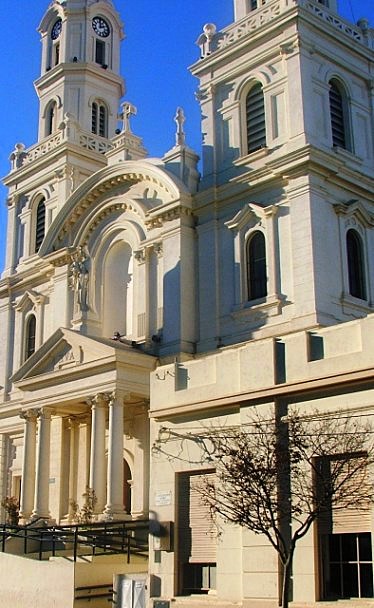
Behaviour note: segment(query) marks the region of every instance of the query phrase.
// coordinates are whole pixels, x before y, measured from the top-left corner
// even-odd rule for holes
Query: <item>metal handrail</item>
[[[90,554],[95,556],[98,551],[109,554],[126,554],[129,564],[132,555],[137,554],[148,553],[148,540],[149,520],[127,520],[112,522],[99,522],[87,524],[61,525],[32,527],[32,525],[23,526],[4,524],[0,525],[0,544],[2,552],[7,552],[7,540],[14,538],[22,540],[23,554],[31,557],[37,555],[40,562],[46,553],[55,556],[59,549],[59,545],[63,547],[64,555],[68,550],[75,561],[80,557]],[[36,543],[37,548],[30,552],[31,543]]]

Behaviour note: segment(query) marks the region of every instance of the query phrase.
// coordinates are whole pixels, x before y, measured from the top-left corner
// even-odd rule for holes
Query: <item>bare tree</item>
[[[203,500],[210,507],[212,514],[219,515],[225,520],[244,527],[257,534],[264,534],[277,552],[282,566],[282,590],[280,603],[283,608],[288,608],[293,558],[297,542],[303,537],[318,518],[331,517],[332,511],[343,509],[367,509],[373,500],[368,470],[374,459],[371,425],[362,418],[345,413],[323,416],[316,413],[306,418],[295,412],[282,418],[269,419],[255,412],[245,426],[213,428],[195,438],[212,455],[216,468],[216,478],[214,482],[207,478],[199,490]]]

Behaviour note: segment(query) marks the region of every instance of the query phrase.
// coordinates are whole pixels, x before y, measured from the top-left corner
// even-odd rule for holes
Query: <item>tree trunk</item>
[[[282,600],[282,605],[281,603],[282,608],[288,608],[289,604],[289,595],[292,569],[293,553],[288,558],[286,564],[285,562],[283,571]]]

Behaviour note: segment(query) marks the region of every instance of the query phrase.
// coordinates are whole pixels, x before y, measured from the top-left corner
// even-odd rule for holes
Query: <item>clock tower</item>
[[[35,84],[40,101],[39,140],[51,135],[59,126],[66,116],[76,121],[83,130],[104,137],[113,138],[117,124],[117,112],[120,99],[124,92],[124,84],[120,73],[120,43],[123,38],[123,28],[122,23],[110,0],[54,0],[48,9],[39,27],[42,39],[42,52],[41,75]]]
[[[120,74],[120,45],[123,38],[123,24],[111,0],[52,0],[39,26],[42,46],[41,63],[41,74],[34,83],[39,100],[39,122],[37,143],[27,149],[22,143],[18,143],[10,157],[11,171],[4,181],[9,190],[8,204],[9,224],[5,275],[12,275],[16,267],[22,268],[32,264],[46,232],[70,196],[85,179],[108,164],[106,153],[114,147],[111,141],[117,129],[119,105],[125,89],[124,81]]]

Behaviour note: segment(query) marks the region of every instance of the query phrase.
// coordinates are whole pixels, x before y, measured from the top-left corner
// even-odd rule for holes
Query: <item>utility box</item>
[[[173,541],[173,522],[169,521],[162,522],[157,522],[157,527],[155,526],[152,534],[153,536],[154,542],[153,546],[155,550],[166,551],[172,551]]]
[[[170,601],[168,600],[162,600],[156,599],[154,600],[153,601],[153,608],[170,608]]]
[[[147,575],[143,574],[134,574],[130,575],[118,574],[114,575],[113,590],[113,608],[146,608],[147,598]]]

